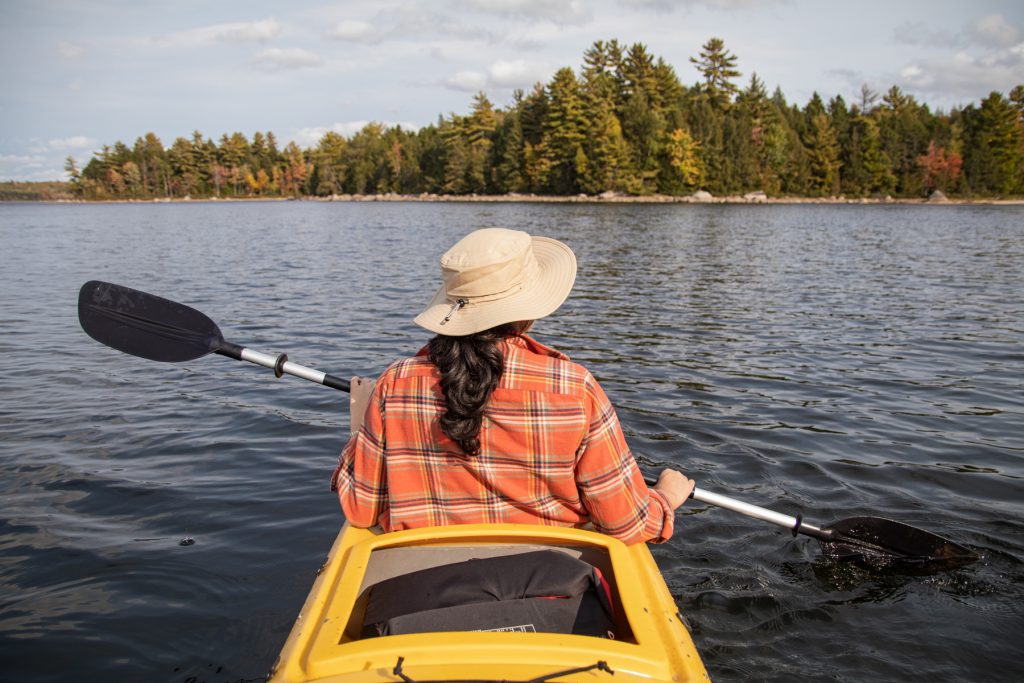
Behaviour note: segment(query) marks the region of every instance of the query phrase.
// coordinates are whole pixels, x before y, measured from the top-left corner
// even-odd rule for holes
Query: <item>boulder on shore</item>
[[[768,197],[764,191],[756,191],[752,192],[749,192],[743,195],[743,199],[748,202],[755,202],[759,203],[767,201]]]
[[[947,203],[951,200],[940,190],[934,190],[931,194],[928,199],[928,203]]]
[[[707,202],[712,200],[713,196],[708,192],[704,190],[698,190],[691,195],[692,199],[699,202]]]

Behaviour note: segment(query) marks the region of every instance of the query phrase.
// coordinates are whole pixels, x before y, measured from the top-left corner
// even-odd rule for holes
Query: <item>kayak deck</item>
[[[341,531],[269,676],[271,682],[329,681],[335,683],[374,681],[506,680],[547,680],[672,681],[681,683],[708,680],[705,669],[646,544],[628,546],[609,536],[578,529],[524,525],[457,525],[380,534],[346,525]],[[555,550],[575,556],[597,567],[610,584],[617,640],[569,634],[516,632],[433,632],[360,639],[369,588],[380,581],[426,568],[481,558],[523,553],[540,549]]]

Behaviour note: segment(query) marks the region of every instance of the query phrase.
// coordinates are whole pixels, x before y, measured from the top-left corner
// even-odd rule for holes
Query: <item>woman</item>
[[[526,334],[534,321],[555,311],[567,298],[576,276],[575,254],[562,242],[517,231],[493,228],[478,230],[463,238],[441,258],[443,285],[415,322],[437,335],[414,357],[393,363],[374,384],[354,377],[351,401],[352,434],[332,479],[347,520],[358,527],[379,524],[386,531],[446,524],[507,522],[575,526],[586,524],[629,543],[668,540],[674,529],[674,512],[691,493],[694,484],[678,471],[665,469],[654,488],[648,488],[627,446],[613,407],[591,373],[562,354],[537,342]]]

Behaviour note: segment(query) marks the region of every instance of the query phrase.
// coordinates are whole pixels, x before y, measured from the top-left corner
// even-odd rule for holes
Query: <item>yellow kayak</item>
[[[628,546],[611,537],[587,530],[543,526],[500,524],[449,526],[384,533],[347,526],[343,527],[269,676],[270,683],[320,681],[333,683],[459,681],[637,681],[682,683],[708,680],[707,673],[664,581],[646,544]],[[529,557],[547,557],[553,551],[569,562],[582,562],[600,578],[600,603],[607,605],[610,622],[604,636],[534,631],[530,625],[489,629],[473,628],[474,620],[457,611],[459,626],[434,629],[432,619],[447,610],[421,612],[412,616],[412,632],[402,630],[408,615],[397,617],[381,630],[365,623],[371,612],[420,603],[446,591],[466,592],[467,586],[452,586],[451,573],[465,567],[487,568],[492,561],[511,563],[500,566],[517,569]],[[532,608],[567,604],[562,594],[524,601]],[[416,583],[440,572],[449,577],[447,588],[418,587]],[[416,587],[405,600],[386,593],[403,581]],[[484,576],[498,583],[508,577]],[[525,620],[513,615],[511,624]],[[465,610],[464,605],[446,609]]]

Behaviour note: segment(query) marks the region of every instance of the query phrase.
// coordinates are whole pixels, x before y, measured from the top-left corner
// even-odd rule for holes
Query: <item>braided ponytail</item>
[[[467,455],[474,456],[480,453],[479,436],[486,406],[504,371],[503,353],[498,343],[501,339],[523,333],[529,326],[529,322],[507,324],[465,336],[436,335],[428,344],[428,357],[441,373],[440,386],[446,402],[446,411],[440,418],[440,427]]]

